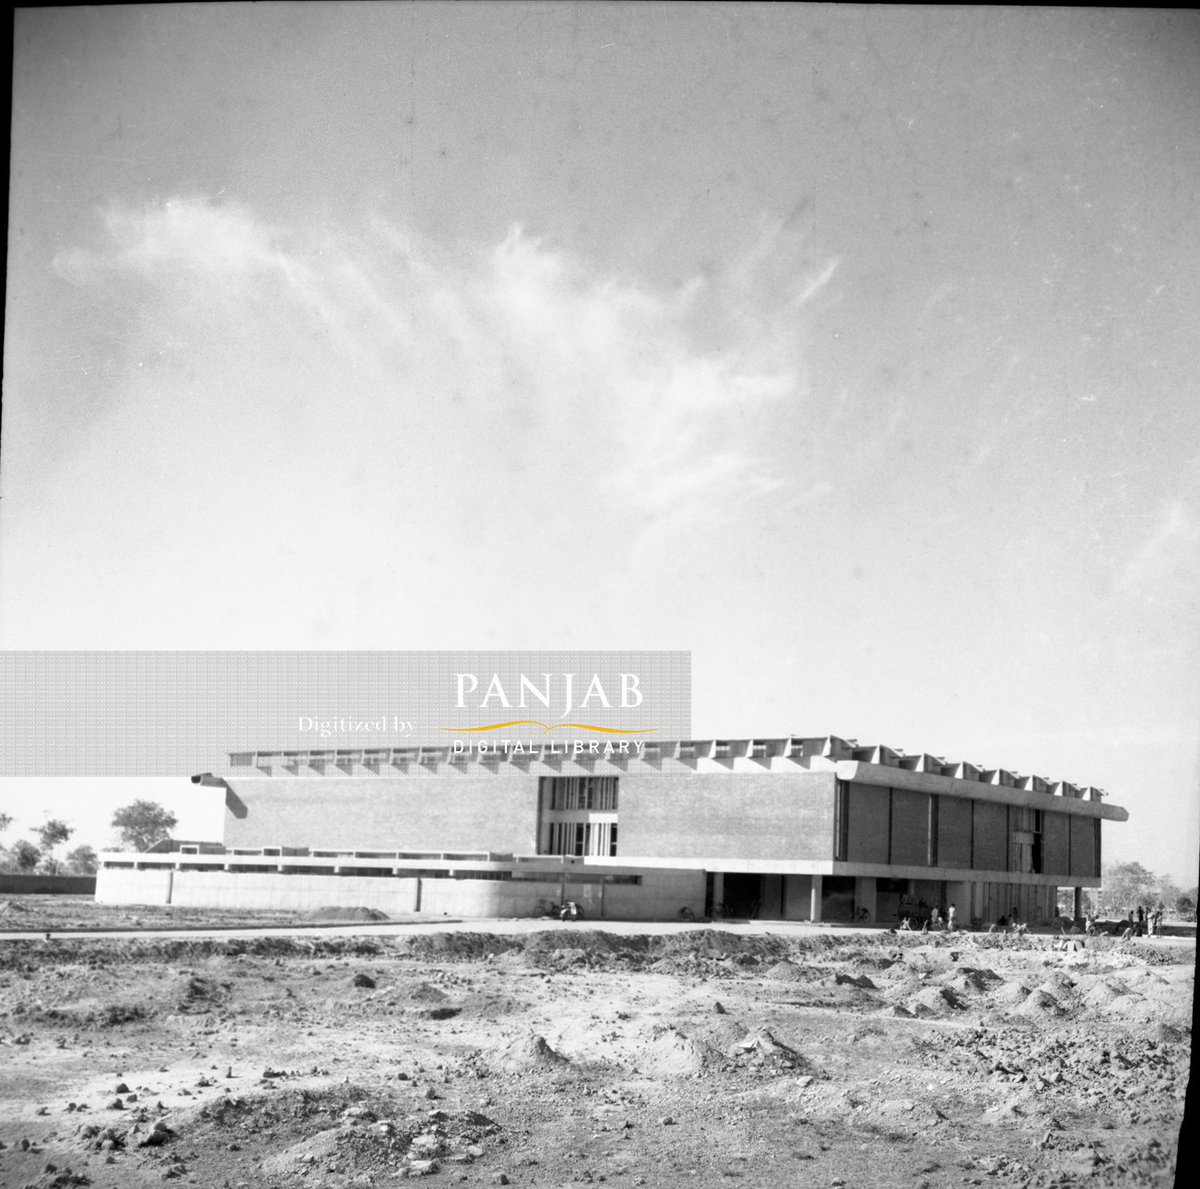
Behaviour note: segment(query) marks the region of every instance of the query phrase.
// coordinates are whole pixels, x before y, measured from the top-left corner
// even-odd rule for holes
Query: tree
[[[43,851],[50,852],[58,845],[67,841],[74,831],[60,819],[48,819],[42,826],[34,828],[31,832],[37,836]]]
[[[149,850],[153,845],[170,837],[171,830],[178,824],[176,816],[157,803],[143,800],[138,800],[118,810],[113,816],[112,826],[120,831],[123,844],[128,848],[141,852]]]
[[[25,873],[33,872],[42,856],[40,850],[30,842],[24,839],[19,839],[9,850],[11,864],[20,872]]]
[[[0,833],[6,830],[11,825],[13,820],[12,816],[6,813],[0,812]]]
[[[1172,908],[1181,896],[1182,890],[1170,876],[1162,875],[1157,878],[1153,891],[1153,901],[1155,905],[1161,904],[1168,909]]]
[[[1100,897],[1102,910],[1110,913],[1123,914],[1141,904],[1147,904],[1156,899],[1157,877],[1138,862],[1104,864]]]
[[[73,874],[82,875],[90,875],[96,873],[98,866],[97,854],[91,846],[85,844],[77,847],[67,854],[65,861],[68,868]]]

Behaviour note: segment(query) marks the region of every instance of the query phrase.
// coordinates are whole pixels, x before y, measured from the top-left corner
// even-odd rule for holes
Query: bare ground
[[[652,935],[606,933],[578,924],[516,934],[465,931],[404,936],[224,939],[23,940],[0,947],[0,1186],[143,1186],[173,1180],[200,1186],[385,1186],[415,1176],[475,1185],[778,1185],[872,1187],[1171,1185],[1189,1067],[1195,946],[1185,942],[1092,940],[1081,953],[1057,952],[1054,939],[890,934],[746,936],[712,926]]]

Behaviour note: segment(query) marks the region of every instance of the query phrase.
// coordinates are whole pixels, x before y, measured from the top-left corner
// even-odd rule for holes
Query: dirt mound
[[[1091,1008],[1106,1008],[1115,999],[1129,994],[1129,987],[1117,979],[1099,979],[1084,992],[1084,1003]]]
[[[595,930],[569,928],[551,930],[530,934],[521,940],[520,962],[534,967],[556,969],[571,968],[642,967],[651,940],[644,936],[621,936]]]
[[[426,981],[422,981],[409,991],[409,997],[416,1001],[426,1003],[444,1003],[450,998],[448,994],[438,987]]]
[[[1048,1015],[1058,1015],[1062,1010],[1059,1000],[1051,993],[1040,986],[1032,990],[1016,1010],[1017,1014],[1024,1016],[1037,1017]]]
[[[536,1067],[554,1067],[563,1066],[569,1063],[567,1058],[552,1048],[542,1036],[532,1033],[512,1042],[501,1051],[498,1064],[506,1068],[517,1069]]]
[[[988,991],[994,985],[1003,981],[1000,975],[990,969],[969,967],[959,967],[957,975],[950,984],[954,989],[967,993]]]
[[[792,1047],[782,1042],[766,1028],[759,1028],[728,1048],[725,1053],[740,1064],[782,1072],[786,1071],[804,1073],[812,1073],[807,1061]]]
[[[211,1010],[225,999],[232,986],[230,982],[219,982],[213,978],[191,973],[185,973],[177,985],[175,997],[178,1010],[182,1012],[203,1012]]]
[[[524,938],[485,933],[466,932],[447,933],[427,934],[399,939],[399,948],[408,956],[425,961],[469,961],[507,954],[524,948]]]
[[[753,957],[760,961],[767,959],[778,961],[786,958],[798,947],[790,946],[781,939],[767,936],[746,936],[718,930],[694,930],[680,933],[658,936],[653,939],[652,952],[655,958],[678,958],[689,955],[703,958],[712,957]]]
[[[788,960],[784,960],[775,964],[763,973],[763,977],[788,982],[798,982],[807,981],[813,976],[802,967],[796,965]]]
[[[34,1180],[26,1183],[22,1189],[70,1189],[70,1187],[91,1185],[91,1179],[86,1175],[73,1173],[69,1167],[60,1169],[52,1164],[47,1164],[41,1175]]]
[[[438,1158],[456,1159],[501,1129],[490,1118],[469,1110],[406,1113],[391,1095],[369,1092],[353,1083],[278,1091],[266,1095],[226,1098],[175,1115],[172,1147],[197,1150],[237,1147],[270,1177],[292,1178],[310,1174],[314,1169],[342,1171],[352,1169],[368,1178],[416,1175],[435,1169]]]
[[[727,1016],[723,1016],[718,1019],[692,1028],[689,1033],[693,1038],[720,1052],[725,1052],[734,1045],[746,1039],[750,1034],[750,1030],[744,1022]]]
[[[390,919],[387,914],[379,910],[360,906],[352,907],[340,907],[332,906],[312,910],[304,915],[303,919],[312,922],[364,922],[385,921]]]
[[[868,975],[854,975],[839,972],[834,975],[834,985],[846,985],[865,990],[879,990],[877,986]]]
[[[1191,1036],[1191,1028],[1185,1025],[1175,1025],[1164,1022],[1158,1024],[1154,1034],[1159,1042],[1168,1044],[1186,1042],[1190,1042]]]
[[[1041,985],[1046,990],[1060,997],[1073,991],[1076,986],[1076,981],[1061,971],[1050,974]]]
[[[695,1076],[710,1068],[723,1066],[726,1062],[720,1052],[702,1041],[672,1026],[656,1029],[656,1034],[647,1049],[648,1072],[655,1076],[674,1077]]]
[[[916,1015],[946,1014],[964,1007],[961,1001],[951,988],[938,986],[929,986],[912,997],[907,1006]]]
[[[992,995],[993,1002],[1002,1005],[1016,1006],[1024,1002],[1032,989],[1026,983],[1018,981],[1010,981],[1005,983],[994,991]]]
[[[260,1167],[262,1172],[272,1175],[284,1175],[301,1171],[318,1162],[327,1163],[337,1155],[345,1133],[342,1127],[327,1129],[288,1147],[264,1160]]]

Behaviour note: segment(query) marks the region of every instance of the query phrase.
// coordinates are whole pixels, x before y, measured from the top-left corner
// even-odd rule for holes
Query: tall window
[[[540,792],[541,822],[539,832],[539,853],[585,857],[611,857],[617,855],[617,829],[618,777],[551,777],[543,778]]]
[[[1012,826],[1012,846],[1013,854],[1009,869],[1024,873],[1040,873],[1042,865],[1042,849],[1043,811],[1027,807],[1011,807],[1010,812],[1010,819]]]
[[[550,790],[550,809],[558,811],[591,810],[616,813],[618,777],[566,777],[561,778],[549,778]]]

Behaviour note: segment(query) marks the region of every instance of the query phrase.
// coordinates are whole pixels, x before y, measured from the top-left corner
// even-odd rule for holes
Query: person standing
[[[948,906],[947,919],[947,931],[954,932],[956,928],[956,905],[952,903]]]

